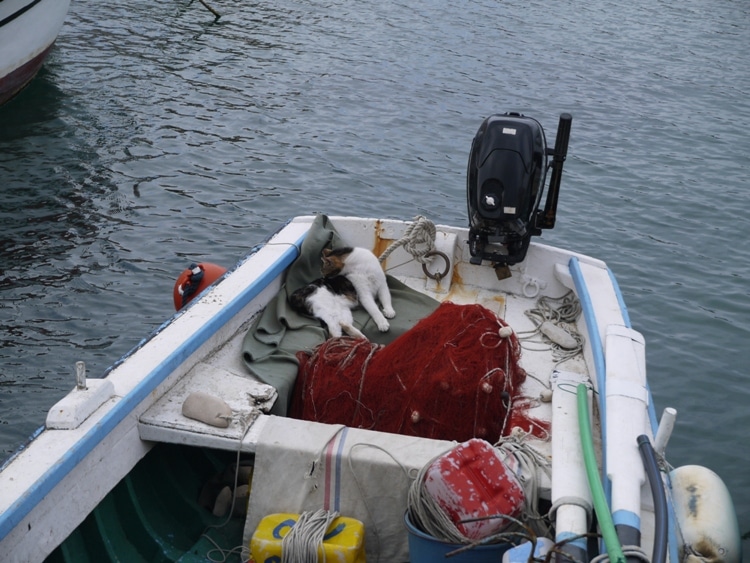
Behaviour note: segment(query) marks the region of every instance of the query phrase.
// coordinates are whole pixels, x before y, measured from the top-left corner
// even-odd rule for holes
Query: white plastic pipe
[[[668,441],[671,436],[675,423],[677,410],[673,408],[669,407],[664,409],[654,440],[654,449],[659,455],[663,455],[667,445]]]

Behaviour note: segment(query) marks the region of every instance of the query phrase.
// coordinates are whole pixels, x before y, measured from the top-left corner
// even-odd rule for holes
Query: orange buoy
[[[221,266],[210,263],[194,263],[180,274],[175,283],[173,291],[173,297],[175,309],[179,310],[183,307],[202,291],[223,275],[227,270]]]

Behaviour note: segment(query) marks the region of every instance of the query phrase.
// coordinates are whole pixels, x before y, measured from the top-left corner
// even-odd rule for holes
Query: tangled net
[[[291,416],[302,419],[429,438],[463,441],[475,437],[493,442],[510,429],[511,408],[526,374],[519,364],[521,349],[516,335],[491,311],[479,305],[461,305],[445,302],[431,315],[386,346],[346,337],[327,340],[312,353],[298,352],[300,367],[291,408]],[[513,411],[513,418],[517,423],[520,414]]]

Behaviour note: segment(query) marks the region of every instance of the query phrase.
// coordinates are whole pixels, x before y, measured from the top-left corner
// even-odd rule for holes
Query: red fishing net
[[[463,441],[476,437],[492,442],[510,431],[508,406],[513,404],[526,374],[518,364],[521,349],[516,335],[501,336],[500,331],[507,324],[481,305],[458,305],[446,301],[434,313],[386,346],[346,337],[327,340],[312,353],[299,352],[300,368],[291,407],[291,416],[301,419],[430,438]],[[522,414],[514,412],[511,417],[517,425]]]

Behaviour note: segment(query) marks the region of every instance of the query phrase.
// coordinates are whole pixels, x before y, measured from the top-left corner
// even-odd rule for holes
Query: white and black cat
[[[354,247],[345,247],[333,250],[327,249],[322,250],[322,272],[325,277],[340,275],[344,276],[354,285],[360,305],[368,312],[381,332],[387,332],[390,327],[387,319],[395,317],[396,313],[392,306],[391,297],[385,274],[376,256],[370,251],[364,248]],[[377,297],[383,308],[382,313],[375,300]]]
[[[351,309],[355,308],[358,304],[357,293],[352,283],[345,276],[334,276],[330,278],[319,278],[293,292],[289,299],[291,307],[299,312],[322,320],[327,326],[330,337],[342,337],[342,332],[356,338],[366,338],[363,333],[354,326]]]
[[[326,323],[331,337],[341,336],[342,331],[358,338],[365,338],[363,334],[353,326],[351,310],[359,304],[368,312],[381,332],[387,332],[390,327],[387,319],[395,317],[395,311],[392,306],[391,297],[385,275],[377,258],[371,251],[363,248],[346,247],[333,250],[324,249],[322,253],[322,277],[295,291],[290,297],[290,304],[298,311],[315,317]],[[376,297],[384,307],[382,313],[376,302]]]

